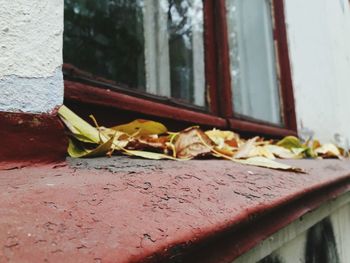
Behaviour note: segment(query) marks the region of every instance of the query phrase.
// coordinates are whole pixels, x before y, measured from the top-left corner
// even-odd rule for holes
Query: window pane
[[[204,46],[203,41],[203,7],[202,0],[101,0],[97,1],[81,0],[65,0],[64,62],[72,64],[78,68],[122,85],[129,88],[141,90],[158,95],[176,98],[188,103],[205,106]]]
[[[94,75],[115,81],[120,84],[126,85],[130,88],[143,90],[145,86],[144,44],[142,0],[100,0],[96,1],[84,0],[65,0],[65,23],[64,46],[64,62],[72,64],[80,69],[94,74]]]
[[[234,111],[235,113],[276,124],[282,124],[280,104],[279,88],[277,78],[272,23],[271,9],[269,0],[226,0],[227,9],[230,51]]]
[[[205,84],[204,71],[204,60],[203,31],[203,10],[202,1],[194,0],[190,1],[186,0],[169,0],[169,19],[168,23],[169,37],[169,42],[171,78],[171,94],[173,97],[183,99],[195,104],[203,106],[205,105],[205,99],[204,88]]]

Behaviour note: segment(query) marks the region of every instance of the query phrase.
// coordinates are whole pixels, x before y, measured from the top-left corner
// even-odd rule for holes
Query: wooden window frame
[[[218,49],[220,61],[218,68],[221,73],[219,83],[222,95],[220,104],[221,108],[222,116],[228,120],[230,128],[242,132],[254,133],[258,132],[264,134],[279,136],[293,135],[297,135],[297,131],[296,116],[294,106],[294,98],[288,47],[283,0],[272,0],[273,16],[275,28],[273,33],[277,51],[277,66],[279,70],[279,82],[281,93],[282,114],[284,123],[284,127],[252,119],[234,114],[232,99],[233,95],[230,70],[230,62],[227,21],[226,16],[226,0],[218,0],[217,4],[218,20],[218,32],[217,37],[219,45]]]
[[[93,105],[116,109],[124,110],[167,119],[221,128],[229,128],[242,133],[257,134],[280,137],[287,135],[297,135],[295,116],[293,90],[288,52],[288,47],[285,23],[283,0],[273,0],[276,29],[274,33],[278,48],[279,66],[281,78],[283,113],[285,124],[284,128],[278,127],[274,125],[240,118],[233,115],[230,68],[229,47],[226,16],[225,0],[203,0],[204,27],[205,69],[206,94],[208,102],[208,110],[194,105],[182,103],[175,99],[137,92],[94,77],[66,64],[63,67],[65,74],[65,102],[84,105]]]

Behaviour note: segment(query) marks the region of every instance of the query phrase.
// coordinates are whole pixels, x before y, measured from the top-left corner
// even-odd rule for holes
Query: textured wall
[[[62,62],[63,6],[63,0],[18,0],[14,1],[4,0],[0,0],[0,107],[0,111],[18,111],[39,113],[51,111],[56,106],[62,104],[63,98],[63,84],[61,68]]]
[[[350,8],[349,0],[285,0],[288,32],[296,104],[297,118],[299,130],[309,132],[324,141],[331,141],[338,134],[342,136],[341,143],[346,143],[344,138],[350,139],[349,105],[350,97]]]
[[[233,262],[236,263],[293,263],[297,262],[304,263],[320,263],[324,262],[335,263],[346,263],[350,262],[350,253],[349,249],[350,241],[350,194],[349,192],[337,198],[325,203],[317,209],[306,214],[284,228],[275,233],[248,252]]]

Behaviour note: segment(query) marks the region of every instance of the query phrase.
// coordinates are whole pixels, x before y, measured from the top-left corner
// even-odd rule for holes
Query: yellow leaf
[[[312,149],[314,150],[320,147],[321,147],[321,145],[319,141],[318,140],[314,140],[312,143]]]
[[[113,127],[111,129],[118,131],[123,132],[129,135],[137,134],[141,136],[145,135],[149,135],[158,134],[156,135],[162,134],[167,132],[167,128],[162,124],[158,122],[148,120],[138,119],[126,124],[125,124]]]
[[[89,158],[93,157],[106,156],[112,149],[113,142],[114,138],[110,138],[106,143],[101,144],[96,148],[92,150],[86,149],[82,146],[70,139],[69,141],[68,152],[71,157],[76,158]]]
[[[239,135],[238,135],[231,131],[223,131],[215,129],[207,131],[205,133],[216,145],[216,149],[232,156],[237,150],[239,142],[240,142]]]
[[[248,140],[244,145],[240,147],[236,154],[235,153],[234,158],[239,159],[243,159],[248,158],[254,156],[254,152],[252,156],[252,152],[256,149],[256,143],[259,138],[260,137],[255,137],[255,138]]]
[[[300,158],[298,154],[296,154],[285,148],[280,146],[272,145],[267,145],[263,147],[265,148],[277,157],[279,158],[286,159],[296,159]]]
[[[260,157],[258,156],[262,157],[266,157],[266,158],[274,160],[275,158],[274,154],[267,148],[264,146],[259,146],[257,147],[256,147],[254,151],[252,153],[253,156]]]
[[[290,150],[293,148],[303,148],[303,146],[299,139],[296,137],[292,136],[288,136],[286,137],[277,143],[277,146],[280,146]]]
[[[130,136],[125,133],[113,130],[109,128],[101,127],[99,127],[99,130],[101,134],[103,134],[106,139],[103,140],[107,141],[113,137],[114,139],[113,144],[113,148],[115,149],[119,149],[124,148],[129,144],[130,140]]]
[[[128,155],[140,157],[147,159],[157,160],[166,159],[177,160],[177,159],[171,156],[166,155],[164,154],[152,152],[135,150],[130,150],[124,149],[124,153]]]
[[[214,147],[214,152],[213,150],[214,154],[216,152],[221,154],[219,155],[224,155],[226,157],[232,158],[234,156],[235,152],[228,150],[222,148]]]
[[[334,158],[334,157],[338,158],[342,158],[341,154],[339,150],[334,144],[328,143],[329,144],[325,144],[315,150],[315,153],[320,156],[326,158]]]
[[[253,157],[248,159],[242,160],[232,159],[232,161],[243,164],[262,167],[273,169],[282,170],[291,171],[303,173],[305,172],[303,170],[299,168],[293,167],[289,165],[277,162],[264,157]]]
[[[58,111],[59,116],[69,129],[77,140],[88,143],[92,143],[99,144],[101,141],[100,134],[98,130],[82,119],[70,110],[70,109],[63,105]]]
[[[216,129],[214,129],[212,130],[206,131],[205,133],[212,141],[216,142],[216,140],[220,138],[221,139],[225,141],[229,141],[234,139],[238,139],[239,137],[238,135],[231,131],[224,131]]]

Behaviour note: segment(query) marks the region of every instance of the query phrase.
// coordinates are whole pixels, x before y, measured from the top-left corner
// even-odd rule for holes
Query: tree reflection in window
[[[144,89],[145,85],[144,46],[143,19],[143,0],[101,0],[97,1],[83,0],[65,0],[65,14],[64,55],[64,61],[95,75],[121,83],[136,89]]]
[[[172,96],[177,98],[188,99],[191,101],[198,101],[198,104],[204,104],[204,97],[200,100],[197,96],[202,96],[203,90],[199,92],[196,92],[196,87],[195,74],[199,71],[204,69],[204,65],[193,65],[197,53],[203,59],[203,33],[203,19],[202,6],[200,1],[169,0],[169,18],[168,22],[169,38],[170,61],[171,69],[171,83],[172,87],[180,87],[172,89]],[[204,89],[204,81],[198,85],[202,85]],[[204,73],[200,73],[202,76]]]

